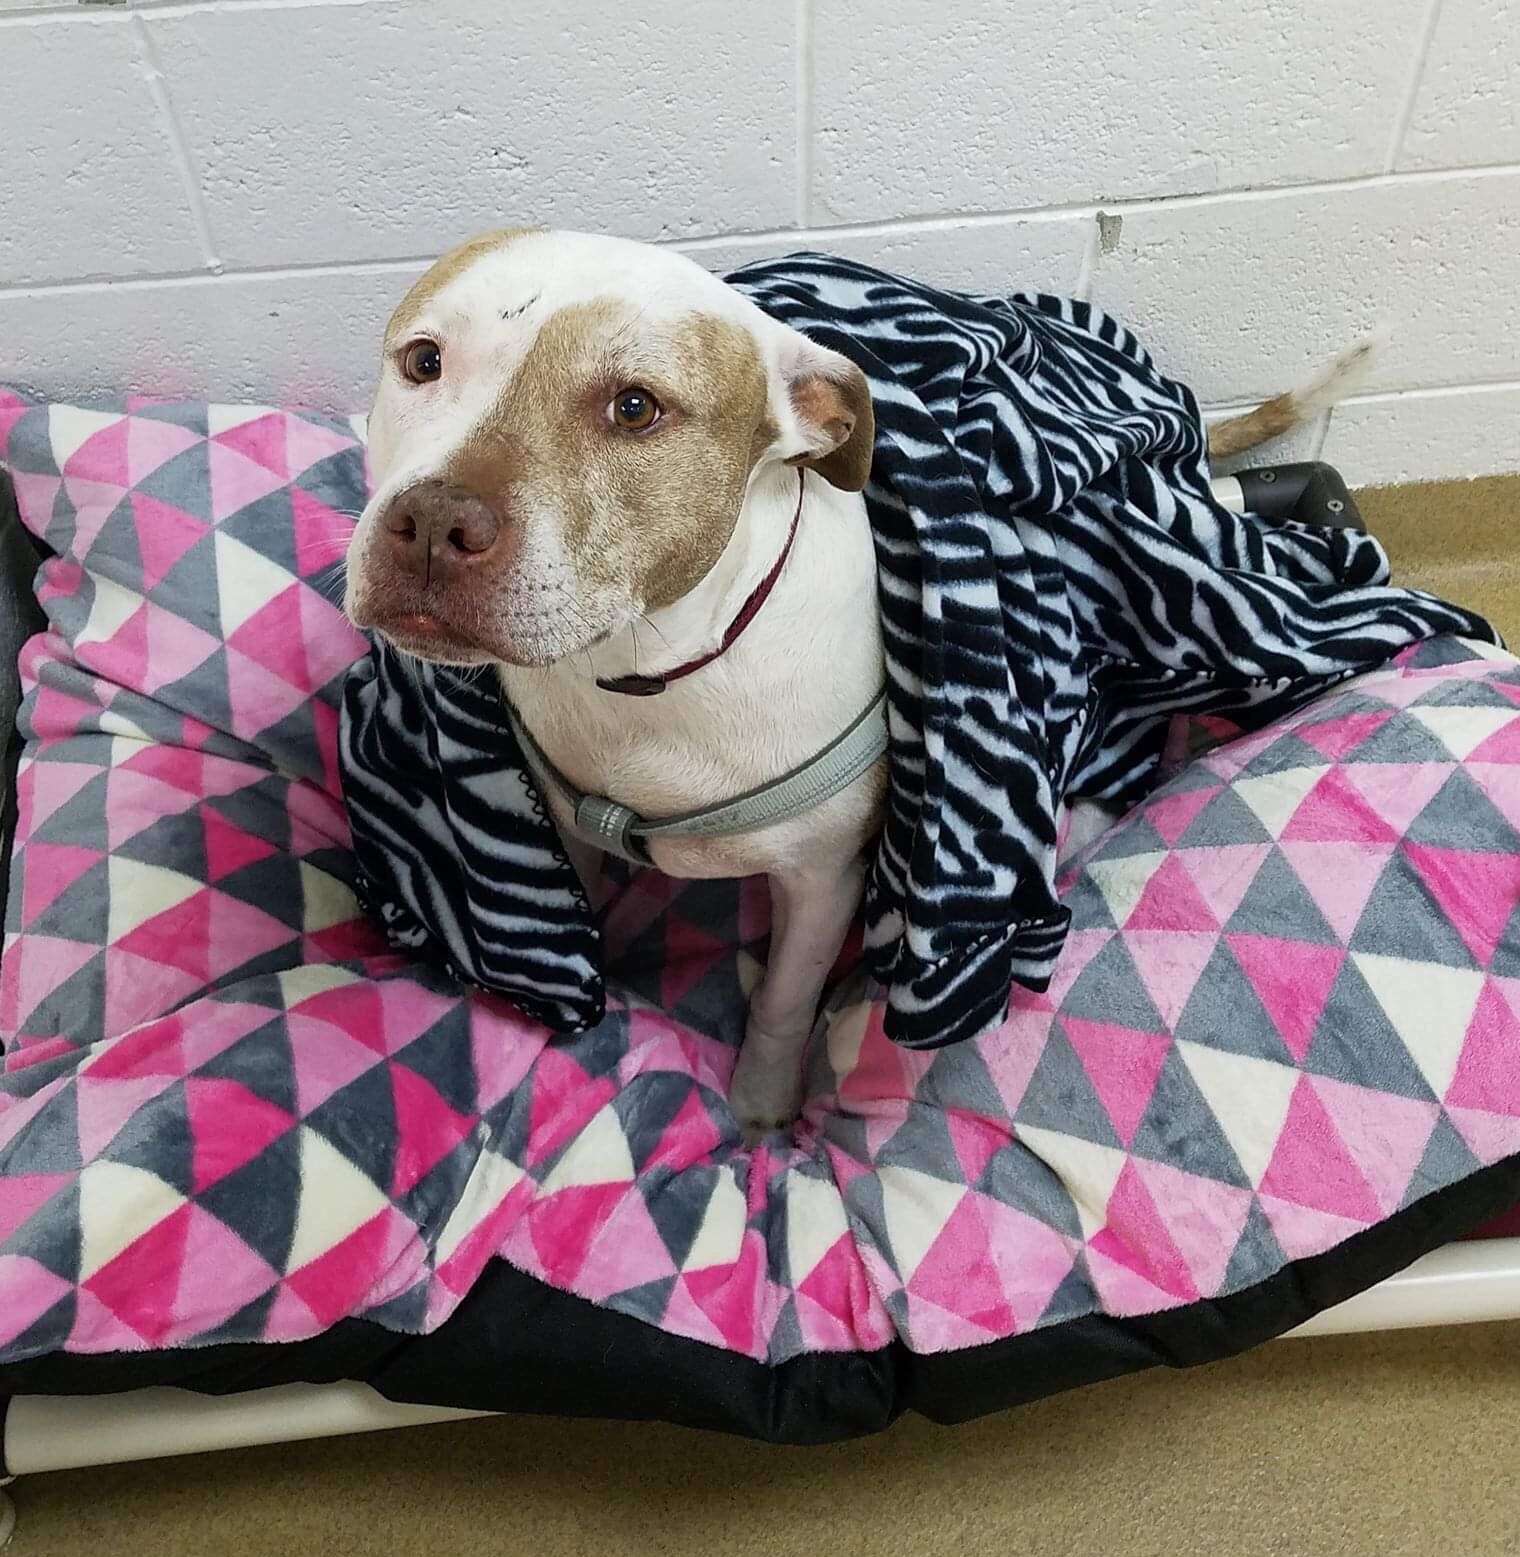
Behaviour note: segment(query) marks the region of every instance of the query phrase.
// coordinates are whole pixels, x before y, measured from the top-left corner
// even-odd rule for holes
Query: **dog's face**
[[[486,235],[446,255],[414,286],[390,320],[368,438],[375,491],[350,544],[346,610],[358,626],[376,629],[405,651],[443,663],[545,665],[606,639],[640,615],[680,600],[710,571],[730,540],[752,481],[771,462],[807,464],[838,486],[859,491],[868,476],[874,433],[868,390],[858,368],[772,319],[693,262],[665,250],[582,234],[518,231]]]

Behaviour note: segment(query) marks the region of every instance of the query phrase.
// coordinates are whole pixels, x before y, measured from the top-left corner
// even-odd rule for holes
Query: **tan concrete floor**
[[[779,1449],[657,1426],[508,1418],[36,1477],[14,1488],[22,1525],[10,1557],[265,1557],[481,1553],[543,1557],[718,1557],[757,1550],[771,1557],[1000,1557],[1025,1551],[1049,1557],[1493,1557],[1520,1552],[1520,1324],[1284,1343],[1208,1369],[1128,1378],[949,1431],[911,1420],[872,1440],[820,1449]],[[1400,578],[1481,607],[1520,643],[1520,478],[1363,493],[1367,516],[1392,549]]]

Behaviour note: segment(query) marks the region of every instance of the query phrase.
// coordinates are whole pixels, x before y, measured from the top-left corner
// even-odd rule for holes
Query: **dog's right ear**
[[[846,357],[816,344],[795,331],[789,331],[775,394],[784,403],[772,406],[772,413],[781,431],[779,450],[787,463],[812,468],[840,490],[859,492],[869,480],[875,442],[874,415],[868,382],[863,372]]]

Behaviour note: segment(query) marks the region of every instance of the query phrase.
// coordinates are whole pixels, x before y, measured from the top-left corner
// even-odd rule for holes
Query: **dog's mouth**
[[[399,650],[415,658],[449,667],[468,667],[490,664],[543,668],[564,657],[551,642],[539,646],[530,632],[522,638],[500,639],[478,635],[432,609],[411,609],[369,615],[355,624],[377,633]],[[604,631],[583,647],[594,648],[611,635]]]
[[[499,660],[504,657],[500,651],[488,647],[460,628],[431,611],[413,609],[368,625],[399,649],[415,657],[443,665],[460,666],[476,665]]]
[[[475,597],[419,587],[409,581],[356,579],[352,574],[344,608],[351,621],[362,630],[376,634],[399,651],[417,659],[444,666],[467,667],[495,664],[529,668],[545,668],[572,653],[593,649],[613,635],[611,625],[593,633],[581,613],[560,600],[551,604],[538,592],[502,608],[484,609],[485,603]]]

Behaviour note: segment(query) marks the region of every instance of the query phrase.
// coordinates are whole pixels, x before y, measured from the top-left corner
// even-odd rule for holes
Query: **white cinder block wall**
[[[1520,470],[1520,0],[659,0],[521,5],[510,0],[0,0],[0,379],[71,397],[118,390],[301,402],[348,411],[366,403],[379,330],[390,307],[429,258],[474,230],[535,221],[600,229],[682,246],[715,267],[806,242],[953,285],[1055,289],[1089,296],[1125,317],[1212,408],[1238,405],[1296,382],[1366,327],[1386,326],[1392,337],[1364,391],[1288,453],[1323,451],[1357,483]]]

